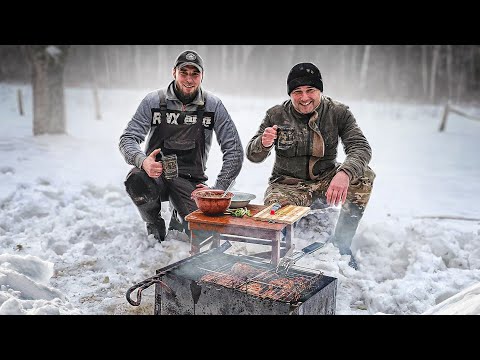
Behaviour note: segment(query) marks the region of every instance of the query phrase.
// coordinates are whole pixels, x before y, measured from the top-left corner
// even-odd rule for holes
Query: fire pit
[[[244,314],[265,315],[312,314],[310,315],[335,314],[337,279],[323,275],[320,271],[302,268],[295,265],[289,268],[288,272],[277,271],[276,267],[262,259],[251,256],[226,254],[225,250],[232,245],[226,241],[221,247],[209,250],[187,258],[156,271],[156,275],[130,288],[127,293],[127,299],[131,305],[139,305],[142,290],[155,283],[155,314],[185,314],[238,315]],[[130,295],[138,287],[137,301],[131,300]]]

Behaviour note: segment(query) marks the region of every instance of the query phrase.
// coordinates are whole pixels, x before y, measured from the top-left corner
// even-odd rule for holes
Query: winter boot
[[[160,209],[161,211],[161,205],[157,201],[153,201],[148,203],[136,206],[142,218],[146,223],[147,235],[153,234],[155,239],[156,239],[160,242],[165,240],[166,232],[165,220],[161,216]]]
[[[332,243],[338,248],[341,255],[349,255],[350,259],[348,265],[358,271],[358,265],[351,251],[351,244],[359,223],[363,215],[363,208],[354,203],[349,203],[345,203],[341,210],[335,229],[334,235],[331,239]]]
[[[353,254],[350,257],[350,259],[348,263],[348,265],[354,269],[354,270],[358,270],[358,265]]]
[[[347,250],[343,252],[339,252],[343,255],[349,255],[350,257],[350,261],[349,259],[348,265],[354,269],[354,270],[358,270],[358,265],[355,258],[350,249]]]
[[[137,208],[141,217],[146,223],[147,233],[148,235],[153,234],[156,239],[161,242],[165,239],[166,234],[165,223],[160,214],[161,206],[159,191],[156,184],[153,179],[149,178],[145,171],[134,168],[130,172],[125,182],[126,190],[128,194]]]
[[[363,208],[360,208],[357,204],[351,203],[345,203],[342,207],[339,216],[335,229],[334,235],[332,241],[335,246],[339,248],[340,254],[351,254],[350,248],[351,246],[352,240],[356,232],[359,223],[363,215]]]
[[[160,218],[159,221],[152,223],[146,223],[147,234],[149,235],[153,234],[154,238],[160,242],[164,241],[166,236],[166,231],[164,219]]]
[[[168,230],[176,230],[180,232],[184,231],[184,227],[178,218],[178,214],[176,209],[173,209],[172,212],[171,218],[169,224]]]

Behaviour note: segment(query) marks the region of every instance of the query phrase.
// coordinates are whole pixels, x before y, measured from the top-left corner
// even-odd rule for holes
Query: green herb
[[[250,217],[252,216],[249,210],[245,207],[243,208],[231,209],[227,209],[227,213],[228,213],[233,216],[238,217],[242,217],[246,215]]]

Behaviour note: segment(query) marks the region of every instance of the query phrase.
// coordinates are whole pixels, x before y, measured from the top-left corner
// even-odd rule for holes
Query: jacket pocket
[[[196,143],[194,139],[169,139],[164,141],[164,155],[176,154],[179,168],[179,171],[185,167],[183,166],[189,166],[195,163],[196,157]]]
[[[174,150],[175,153],[180,152],[187,152],[192,150],[196,148],[196,144],[194,139],[184,139],[180,140],[170,139],[164,141],[164,146],[165,148],[170,150]]]
[[[276,147],[275,145],[275,150],[278,156],[285,157],[292,157],[296,156],[297,148],[297,142],[295,141],[291,146],[286,149],[278,149],[277,145]]]

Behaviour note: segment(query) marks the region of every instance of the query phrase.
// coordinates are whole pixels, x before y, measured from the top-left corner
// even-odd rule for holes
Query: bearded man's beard
[[[180,101],[184,104],[188,104],[192,102],[194,100],[198,93],[198,88],[195,92],[191,94],[185,94],[178,85],[176,82],[174,88],[176,94]]]

